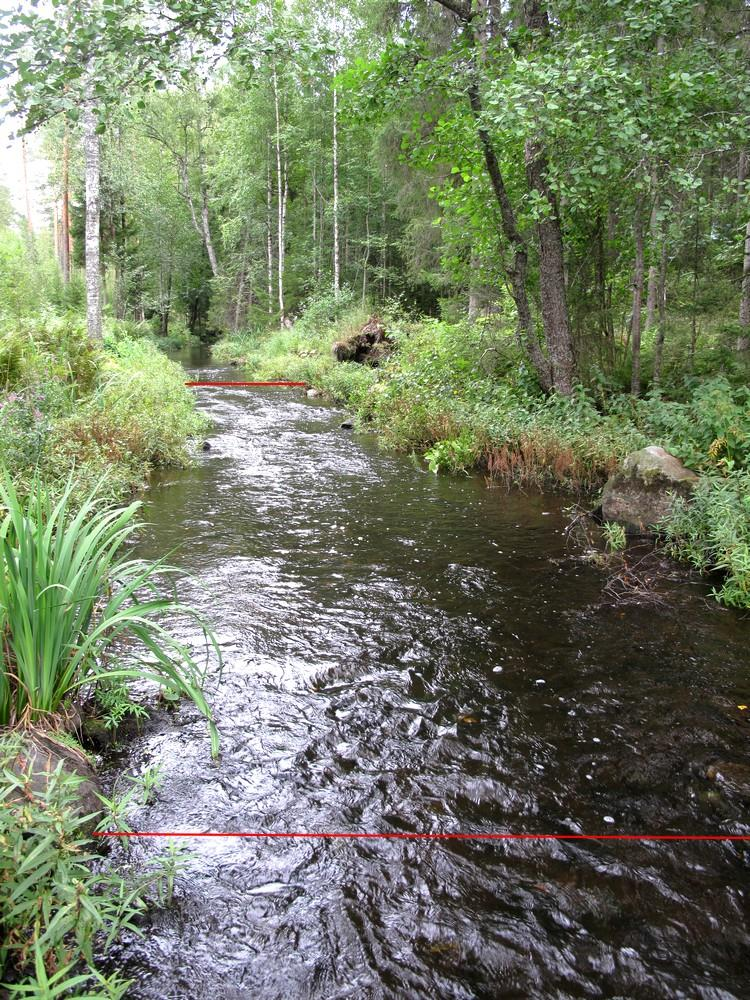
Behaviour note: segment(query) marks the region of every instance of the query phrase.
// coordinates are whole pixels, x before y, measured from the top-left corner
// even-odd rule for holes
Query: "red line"
[[[246,382],[242,381],[188,381],[184,384],[189,387],[202,386],[219,386],[240,387],[275,386],[304,387],[308,383],[299,381],[250,381]]]
[[[478,833],[366,832],[234,832],[154,831],[137,832],[133,831],[95,832],[93,837],[133,838],[144,837],[246,838],[305,839],[410,839],[435,840],[585,840],[660,841],[750,841],[750,834],[697,834],[693,835],[671,834],[594,834],[572,833],[557,834],[549,833]]]

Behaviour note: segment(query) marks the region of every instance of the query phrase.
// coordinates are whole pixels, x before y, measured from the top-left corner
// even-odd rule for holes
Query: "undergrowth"
[[[90,819],[77,814],[79,777],[65,772],[59,764],[42,784],[35,778],[31,760],[17,734],[0,738],[0,969],[0,992],[7,997],[32,997],[43,1000],[66,996],[112,1000],[125,996],[130,984],[116,973],[106,975],[98,969],[94,955],[108,951],[123,929],[140,935],[139,919],[148,907],[169,900],[175,871],[168,853],[136,874],[114,870],[95,853],[87,832]]]
[[[150,468],[160,465],[182,465],[188,461],[190,440],[206,432],[206,421],[196,411],[181,368],[169,360],[148,338],[133,339],[129,325],[107,320],[103,346],[92,346],[86,335],[84,320],[74,315],[59,316],[49,312],[17,320],[0,331],[0,459],[21,490],[38,475],[63,489],[72,468],[76,470],[76,482],[84,496],[96,482],[104,482],[110,498],[119,499],[144,484]]]

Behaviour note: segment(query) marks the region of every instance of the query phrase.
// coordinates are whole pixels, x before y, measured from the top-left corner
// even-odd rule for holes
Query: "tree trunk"
[[[527,141],[525,153],[527,178],[530,185],[549,205],[549,215],[537,225],[540,256],[540,287],[543,325],[549,353],[549,360],[540,347],[530,308],[527,286],[528,258],[527,250],[518,228],[515,213],[506,189],[495,151],[488,133],[482,123],[483,108],[480,94],[478,73],[475,66],[467,94],[494,195],[499,207],[503,234],[512,251],[512,263],[505,268],[518,314],[519,332],[542,388],[553,389],[565,395],[570,394],[575,373],[575,364],[567,310],[562,234],[556,200],[547,182],[545,150],[538,142]],[[475,60],[480,57],[484,42],[477,20],[477,9],[467,0],[436,0],[439,4],[457,16],[464,26],[465,38],[473,50]],[[524,0],[521,13],[524,26],[533,38],[534,33],[549,34],[549,22],[546,10],[537,0]]]
[[[318,258],[317,231],[317,196],[316,165],[313,161],[312,172],[312,211],[311,215],[312,227],[312,242],[313,262],[312,271],[314,279],[317,281],[319,277]]]
[[[280,324],[283,324],[285,311],[284,304],[284,272],[285,238],[284,228],[285,222],[285,206],[280,127],[280,110],[277,69],[274,63],[272,78],[276,129],[275,145],[277,176],[277,267],[279,318]]]
[[[699,269],[700,218],[698,204],[696,200],[694,238],[691,314],[691,330],[690,353],[689,360],[691,373],[694,369],[698,335],[697,308],[697,300]]]
[[[29,240],[33,241],[34,233],[33,219],[32,217],[30,189],[28,175],[28,148],[26,138],[22,136],[21,143],[22,173],[25,207],[26,224]]]
[[[482,291],[477,282],[480,269],[480,262],[476,255],[472,252],[470,265],[472,275],[475,280],[470,284],[468,296],[468,300],[467,319],[469,323],[474,323],[479,317],[482,306]]]
[[[743,351],[750,349],[750,221],[748,221],[745,234],[743,272],[739,313],[740,333],[737,340],[737,350]]]
[[[549,214],[536,224],[539,247],[539,273],[542,320],[551,368],[551,386],[562,395],[571,395],[575,371],[575,363],[567,307],[563,242],[557,200],[547,181],[547,165],[544,150],[539,144],[527,141],[525,145],[525,156],[527,179],[531,189],[541,195],[549,206]]]
[[[547,213],[536,226],[539,248],[540,292],[543,327],[550,363],[552,388],[564,395],[570,395],[575,377],[575,361],[568,314],[562,229],[557,198],[548,181],[548,161],[543,144],[536,139],[527,139],[525,146],[525,161],[527,180],[530,190],[536,192],[547,206]],[[523,24],[530,36],[529,46],[533,49],[538,38],[545,39],[550,36],[550,22],[545,4],[539,0],[523,0],[522,14]]]
[[[219,271],[217,258],[212,239],[210,227],[207,190],[203,182],[201,182],[201,222],[205,245],[212,273],[214,277],[218,277]]]
[[[658,327],[655,345],[653,376],[653,386],[659,386],[661,379],[664,346],[666,333],[666,286],[667,264],[667,251],[666,234],[662,233],[662,238],[660,262],[657,280],[657,289]]]
[[[65,285],[69,285],[71,272],[70,219],[69,164],[69,139],[67,119],[64,119],[64,126],[62,156],[62,170],[61,185],[62,189],[60,251],[60,261],[63,281]]]
[[[636,397],[640,395],[641,387],[640,371],[641,349],[641,328],[645,267],[644,236],[641,204],[636,204],[634,226],[635,261],[634,266],[631,332],[632,357],[631,394]]]
[[[519,334],[542,387],[546,390],[553,388],[551,365],[541,350],[531,312],[527,289],[528,255],[523,239],[517,227],[515,214],[503,180],[496,154],[488,133],[481,123],[482,105],[477,82],[473,80],[470,85],[468,93],[472,113],[494,195],[500,210],[502,232],[511,249],[513,261],[505,268],[518,316]]]
[[[163,296],[161,314],[160,332],[163,337],[168,337],[171,308],[172,280],[173,272],[171,259],[168,266],[166,285]]]
[[[283,192],[281,197],[280,226],[280,235],[279,256],[280,260],[278,273],[279,285],[279,299],[280,321],[284,325],[285,317],[284,294],[283,280],[285,265],[285,258],[286,222],[288,195],[288,166],[285,158],[284,160],[283,169]]]
[[[208,196],[203,177],[203,170],[201,166],[200,190],[201,200],[201,213],[199,218],[190,188],[190,183],[187,160],[180,157],[179,168],[183,192],[189,207],[194,228],[204,244],[213,276],[218,277],[218,263],[211,235],[208,206]]]
[[[267,163],[267,243],[266,247],[267,255],[267,278],[268,312],[270,317],[273,313],[273,250],[272,217],[273,190],[270,161],[271,157],[270,146],[269,144]]]
[[[334,85],[333,92],[333,227],[333,265],[334,275],[333,284],[335,297],[338,298],[340,294],[340,249],[339,226],[339,170],[338,147],[338,96],[337,89]]]
[[[91,102],[86,102],[83,113],[84,148],[85,156],[85,269],[87,312],[87,327],[89,338],[94,341],[100,341],[102,337],[101,286],[100,259],[100,140],[96,131],[97,121]]]

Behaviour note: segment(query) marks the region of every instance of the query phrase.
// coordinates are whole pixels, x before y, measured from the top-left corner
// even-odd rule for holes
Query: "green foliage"
[[[608,550],[613,553],[621,552],[627,547],[627,539],[625,529],[623,525],[612,522],[605,522],[602,529],[605,542]]]
[[[42,790],[32,784],[31,765],[25,762],[22,744],[15,736],[0,740],[0,847],[0,975],[10,996],[65,997],[113,998],[123,996],[128,984],[116,975],[105,976],[96,969],[93,955],[95,939],[100,949],[106,951],[124,928],[139,934],[137,920],[146,908],[145,895],[156,874],[146,873],[131,884],[107,866],[90,849],[85,832],[86,820],[75,813],[79,777],[65,773],[59,764]]]
[[[123,678],[104,678],[97,683],[95,691],[95,709],[96,715],[101,721],[106,729],[115,730],[129,716],[138,720],[145,718],[148,714],[144,706],[132,699],[128,684]]]
[[[750,608],[750,471],[733,471],[728,476],[709,475],[702,477],[691,499],[678,498],[671,516],[661,525],[666,537],[668,551],[678,558],[690,563],[702,572],[715,572],[721,574],[722,582],[713,591],[715,598],[728,605],[743,608]]]
[[[98,482],[113,500],[127,495],[143,483],[151,466],[189,462],[188,442],[206,431],[207,421],[197,413],[181,367],[168,360],[151,339],[146,325],[107,320],[104,349],[93,346],[87,338],[84,320],[72,314],[59,316],[48,311],[15,322],[0,333],[0,458],[21,489],[27,489],[36,474],[63,489],[71,469],[75,468],[78,492],[84,496]]]
[[[41,482],[23,503],[6,475],[0,486],[0,501],[7,512],[0,526],[0,629],[5,637],[0,657],[0,725],[7,726],[20,721],[39,722],[59,712],[83,686],[115,678],[146,679],[192,699],[208,721],[214,754],[218,752],[218,735],[202,691],[202,672],[186,648],[173,638],[157,620],[166,613],[184,613],[198,620],[208,639],[212,637],[197,614],[174,599],[161,596],[157,582],[159,574],[176,572],[167,566],[127,558],[122,552],[138,526],[135,517],[139,503],[120,509],[108,508],[93,494],[76,510],[72,509],[70,484],[56,503]],[[127,663],[113,660],[113,653],[126,640],[144,651],[130,650]]]
[[[466,472],[476,464],[478,450],[474,439],[468,432],[464,432],[458,438],[439,441],[426,451],[424,456],[430,470],[434,473],[445,471],[451,473]]]
[[[716,376],[692,385],[688,399],[683,403],[666,401],[656,394],[640,402],[635,409],[634,418],[648,436],[656,439],[690,466],[697,469],[717,468],[729,472],[736,468],[747,468],[750,463],[750,390],[745,386],[733,387],[725,376]],[[623,412],[623,403],[613,406]]]

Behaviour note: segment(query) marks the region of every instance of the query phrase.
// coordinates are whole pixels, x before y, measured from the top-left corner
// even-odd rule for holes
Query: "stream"
[[[658,606],[604,600],[605,571],[589,563],[565,536],[567,497],[486,488],[483,478],[434,476],[413,458],[382,453],[373,437],[340,429],[341,411],[292,389],[201,388],[196,398],[215,423],[208,450],[188,470],[162,472],[147,493],[139,555],[173,560],[193,575],[181,584],[181,597],[200,608],[215,627],[225,661],[222,682],[207,685],[221,734],[221,759],[212,763],[205,723],[191,704],[157,712],[141,731],[108,755],[106,778],[160,766],[163,782],[151,805],[138,807],[129,820],[139,830],[248,831],[750,833],[744,776],[750,769],[750,684],[747,655],[750,621],[707,600],[707,586],[687,577],[659,585],[669,600]],[[176,880],[173,905],[149,912],[141,938],[128,932],[111,953],[111,966],[135,981],[128,995],[142,1000],[410,998],[746,998],[750,993],[750,845],[736,842],[198,839]],[[163,839],[113,847],[112,857],[141,868],[167,847]],[[233,379],[238,375],[193,360],[189,378]],[[186,623],[181,636],[198,641]]]

